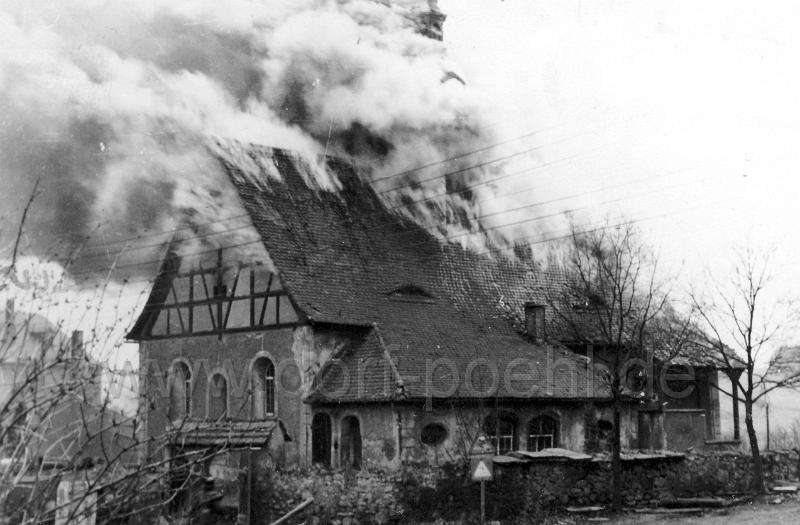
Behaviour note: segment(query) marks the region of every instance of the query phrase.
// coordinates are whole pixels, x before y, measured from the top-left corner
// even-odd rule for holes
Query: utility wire
[[[470,219],[477,221],[490,217],[556,203],[596,193],[604,192],[665,177],[663,173],[601,188],[589,190],[546,200],[533,202],[520,206],[474,216]],[[683,185],[679,183],[650,190],[599,203],[600,204],[607,204],[671,189]],[[192,237],[192,239],[196,239],[220,235],[234,231],[251,228],[251,223],[233,228],[215,232],[210,232]],[[552,217],[584,209],[589,206],[582,206],[532,218],[531,221]],[[133,247],[125,251],[129,253],[142,249],[163,246],[163,242],[148,245]],[[539,184],[526,188],[514,191],[515,195],[539,189]],[[80,260],[109,257],[111,254],[97,254],[92,256],[79,256]],[[369,215],[374,215],[394,210],[398,206],[384,210],[379,210]],[[435,230],[439,225],[420,226],[426,230]],[[472,205],[480,205],[487,201],[477,200]],[[364,230],[368,233],[379,228],[378,226]],[[465,232],[464,235],[476,234],[474,232]],[[504,195],[494,195],[493,198]],[[687,171],[683,169],[678,171]]]
[[[437,161],[407,169],[391,174],[373,179],[372,182],[375,183],[389,179],[403,176],[425,169],[443,164],[483,152],[520,140],[541,134],[546,131],[551,131],[559,126],[552,126],[552,127],[526,133],[522,135],[509,139],[494,143],[484,147],[459,154]]]
[[[524,219],[484,228],[476,232],[460,232],[456,234],[443,236],[441,240],[449,241],[471,235],[485,235],[486,232],[495,231],[513,226],[517,226],[528,223],[569,213],[590,207],[589,205],[539,216],[529,217]],[[157,260],[151,260],[114,266],[110,271],[115,271],[120,269],[159,264],[161,259]],[[263,244],[264,240],[260,237],[254,240],[241,242],[223,247],[225,249],[237,248],[260,243]],[[87,269],[71,273],[72,276],[79,275],[92,274],[107,270],[109,268],[100,268],[96,269]],[[214,249],[202,250],[192,253],[193,256],[215,253],[221,248],[212,248]],[[608,203],[624,201],[628,198],[626,196],[606,202]],[[439,227],[437,226],[422,227],[423,231]],[[421,243],[412,243],[404,246],[421,246]],[[661,190],[657,189],[645,193],[654,193]],[[516,239],[518,241],[526,238]],[[531,207],[534,205],[530,205],[526,207]],[[543,242],[548,242],[552,239]]]
[[[448,158],[411,168],[382,177],[374,179],[370,182],[374,183],[408,174],[416,171],[443,164],[479,153],[526,138],[565,126],[561,124],[525,133],[516,137],[498,142],[473,150],[458,154]],[[147,234],[142,234],[122,239],[100,243],[88,244],[82,248],[87,250],[127,243],[138,240],[176,233],[180,231],[192,230],[195,226],[188,226]],[[504,160],[509,157],[501,158],[446,173],[420,181],[413,182],[415,185],[480,167]],[[605,126],[601,128],[587,130],[548,144],[541,145],[518,153],[522,154],[546,146],[551,146],[586,135],[592,134],[608,127]],[[207,222],[205,225],[249,216],[247,214],[240,215]],[[401,189],[412,184],[404,184],[385,191],[378,194]],[[478,182],[479,185],[487,184],[507,177],[502,176],[488,181]],[[429,200],[436,197],[432,196],[423,200]],[[627,118],[624,122],[631,120]]]
[[[249,217],[249,214],[245,213],[230,217],[184,227],[141,235],[100,243],[89,244],[83,247],[82,251],[124,244],[139,240],[172,234],[183,231],[192,230],[200,226],[206,226],[220,222]],[[581,153],[520,171],[493,178],[487,181],[479,181],[472,185],[465,185],[460,191],[483,186],[514,176],[549,166],[559,162],[568,161],[586,154]],[[419,182],[426,182],[472,169],[500,161],[505,160],[508,156],[481,163],[431,177]],[[431,196],[404,204],[394,206],[389,209],[393,210],[410,206],[414,204],[427,201],[440,196],[452,195],[452,192],[445,192],[438,195]],[[591,132],[583,132],[553,143],[538,146],[518,153],[520,154],[547,146],[551,146],[586,134]],[[410,184],[396,186],[391,190],[376,193],[380,194],[412,186]],[[534,135],[539,132],[531,132],[523,136]],[[488,149],[498,144],[494,144],[481,149]],[[460,156],[467,156],[473,152],[467,152]],[[106,254],[99,254],[98,257],[107,256]],[[447,162],[446,158],[438,163]],[[406,173],[412,171],[406,169]],[[35,256],[38,254],[27,254]]]

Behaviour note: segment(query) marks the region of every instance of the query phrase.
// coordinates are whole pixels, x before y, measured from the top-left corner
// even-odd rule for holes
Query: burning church
[[[479,416],[506,413],[497,406],[521,405],[512,429],[501,416],[496,441],[500,452],[524,446],[583,449],[584,401],[604,399],[604,392],[596,392],[585,364],[569,351],[517,333],[503,316],[502,297],[527,277],[527,269],[505,261],[495,261],[440,242],[424,228],[390,211],[346,163],[328,158],[326,167],[343,187],[335,193],[308,186],[310,166],[288,151],[252,146],[227,149],[220,159],[236,188],[262,251],[240,251],[242,242],[183,257],[179,239],[172,243],[148,303],[128,338],[141,342],[141,361],[169,371],[169,383],[147,419],[147,433],[156,435],[175,430],[183,446],[235,443],[269,447],[280,461],[359,467],[363,463],[394,466],[440,446],[454,449],[469,442]],[[151,395],[152,376],[143,369],[143,394]]]
[[[344,131],[321,126],[310,134],[333,148],[335,155],[312,155],[235,140],[206,140],[207,166],[222,173],[215,190],[225,204],[218,220],[182,227],[167,245],[149,300],[127,338],[140,343],[142,406],[148,407],[142,429],[146,438],[167,437],[173,468],[194,454],[205,458],[205,475],[248,471],[249,481],[237,480],[249,497],[227,495],[231,502],[256,499],[274,465],[318,465],[347,470],[366,468],[399,469],[410,463],[433,464],[464,456],[479,432],[488,436],[497,454],[558,448],[584,452],[608,450],[612,429],[612,401],[602,368],[573,342],[549,305],[567,284],[565,274],[491,249],[468,249],[451,239],[462,235],[489,236],[476,224],[467,169],[455,162],[457,176],[442,175],[446,192],[439,196],[393,163],[405,154],[424,164],[414,153],[429,147],[408,133],[409,123],[396,122],[390,140],[356,119]],[[687,421],[701,429],[691,445],[719,437],[719,401],[714,390],[716,367],[700,363],[706,380],[693,383],[693,392],[667,418],[662,393],[651,388],[623,402],[621,422],[623,448],[673,448]],[[286,120],[303,125],[311,106],[302,89],[283,99]],[[415,31],[440,39],[442,13],[431,7]],[[431,142],[448,144],[435,158],[451,155],[452,142],[434,134]],[[474,141],[474,133],[461,129],[455,135]],[[410,191],[391,193],[403,185]]]
[[[479,431],[487,435],[498,453],[556,448],[593,451],[605,447],[611,418],[609,392],[587,355],[567,346],[547,302],[564,284],[564,275],[490,249],[499,231],[479,220],[481,203],[501,208],[515,197],[495,195],[493,183],[509,171],[506,161],[533,150],[492,149],[498,158],[484,156],[494,138],[485,100],[471,93],[450,67],[441,41],[444,17],[434,1],[308,1],[266,6],[261,2],[242,2],[238,13],[220,2],[105,2],[102,11],[115,25],[84,23],[99,8],[74,2],[57,18],[46,9],[35,17],[22,8],[8,16],[5,32],[43,53],[38,61],[0,54],[2,64],[32,63],[38,74],[10,75],[2,88],[9,110],[0,155],[9,159],[8,195],[24,194],[34,173],[48,191],[37,197],[49,211],[29,219],[43,233],[32,241],[47,247],[68,236],[70,245],[80,246],[104,223],[109,242],[127,246],[141,260],[108,268],[137,268],[158,243],[138,241],[154,231],[175,232],[162,255],[148,299],[127,337],[139,343],[142,434],[151,445],[167,438],[166,456],[174,473],[192,455],[203,457],[201,475],[234,480],[246,470],[252,491],[271,464],[319,464],[336,468],[399,468],[408,462],[434,463],[464,454]],[[622,420],[624,447],[664,445],[660,407],[648,396],[649,415],[643,416],[641,398],[625,404]],[[718,402],[707,385],[679,408],[713,423]],[[109,253],[92,253],[70,267],[88,274]],[[46,108],[40,122],[30,122],[33,106]],[[32,17],[46,39],[26,27]],[[433,175],[408,166],[436,167]],[[67,145],[52,136],[71,137]]]
[[[389,209],[348,163],[330,157],[317,167],[288,151],[260,146],[218,142],[211,147],[239,197],[248,233],[216,247],[203,247],[203,239],[176,236],[171,242],[149,300],[128,337],[141,343],[142,393],[150,407],[144,427],[148,436],[171,435],[173,447],[201,449],[258,448],[279,464],[319,464],[342,468],[398,468],[406,462],[432,462],[465,453],[479,431],[487,434],[499,455],[514,450],[537,451],[548,447],[590,452],[603,447],[610,419],[610,394],[593,361],[561,344],[565,339],[546,304],[554,291],[566,284],[562,275],[527,262],[477,253],[438,239],[427,229]],[[663,420],[642,419],[660,393],[650,391],[647,402],[631,397],[623,412],[623,447],[663,447]],[[718,422],[718,401],[710,384],[698,382],[692,407]],[[324,169],[338,189],[315,188],[313,171]],[[163,385],[154,370],[163,371],[168,380]],[[719,433],[711,422],[707,438]]]

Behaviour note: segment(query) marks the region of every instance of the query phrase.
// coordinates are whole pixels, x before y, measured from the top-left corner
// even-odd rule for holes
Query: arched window
[[[252,418],[258,420],[275,415],[275,369],[273,364],[267,357],[260,357],[253,362],[252,371],[252,378],[253,392],[252,405],[253,411]]]
[[[330,416],[324,413],[318,413],[314,415],[312,422],[312,459],[313,463],[318,463],[328,467],[331,465],[332,424]]]
[[[497,416],[493,415],[486,418],[484,422],[484,431],[489,439],[490,443],[494,446],[497,454],[502,454],[518,449],[517,430],[517,420],[512,414],[506,413],[502,413]]]
[[[534,452],[549,448],[559,447],[558,434],[558,423],[556,419],[546,415],[534,417],[530,422],[528,430],[528,450]]]
[[[226,377],[221,373],[215,373],[211,378],[209,385],[208,408],[208,416],[210,420],[215,421],[226,419],[228,415],[228,390]]]
[[[169,403],[169,417],[174,422],[190,417],[191,413],[192,376],[189,368],[183,361],[176,361],[172,367]]]

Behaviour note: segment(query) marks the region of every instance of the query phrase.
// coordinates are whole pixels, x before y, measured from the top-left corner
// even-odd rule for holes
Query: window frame
[[[547,448],[554,448],[559,446],[559,419],[549,414],[541,414],[534,417],[529,421],[527,432],[527,450],[531,452],[537,452]],[[544,428],[545,423],[552,426],[552,432],[547,432]],[[549,440],[550,446],[539,447],[540,442],[545,442]],[[536,430],[532,427],[536,425]]]
[[[449,436],[449,429],[443,422],[433,421],[425,424],[420,430],[420,443],[426,446],[435,448],[443,445]],[[428,439],[427,436],[429,436],[433,428],[437,429],[434,432],[434,439]]]
[[[216,370],[210,374],[207,389],[207,401],[206,416],[209,421],[224,421],[230,419],[230,394],[229,381],[226,373],[220,370]],[[216,377],[220,377],[224,382],[224,403],[223,414],[220,416],[212,419],[212,405],[211,401],[212,397],[212,389],[215,388],[214,383]]]
[[[269,356],[263,355],[259,355],[252,362],[250,367],[251,381],[251,416],[253,420],[263,420],[276,417],[277,411],[277,403],[275,383],[276,375],[274,362]]]
[[[191,418],[193,405],[192,400],[193,375],[191,368],[184,359],[175,359],[170,366],[170,377],[168,403],[170,421],[175,422],[181,420],[187,420]],[[184,412],[183,418],[178,418],[172,413],[174,409],[172,398],[175,391],[177,380],[178,369],[182,369],[183,398],[182,408]]]
[[[515,414],[504,412],[487,416],[483,426],[488,440],[494,448],[497,455],[501,455],[516,450],[518,448],[518,431],[519,421]],[[501,429],[504,424],[510,425],[510,431],[501,432]]]

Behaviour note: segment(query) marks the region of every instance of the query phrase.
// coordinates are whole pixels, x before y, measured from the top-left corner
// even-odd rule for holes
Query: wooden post
[[[247,472],[247,524],[252,525],[253,522],[252,517],[252,491],[253,481],[252,477],[253,463],[253,448],[248,446],[247,453],[247,459],[248,463]]]
[[[486,501],[485,492],[485,486],[486,482],[481,480],[480,485],[481,499],[480,506],[481,504],[480,519],[481,524],[484,524],[486,520],[485,515],[485,505]]]
[[[733,408],[733,427],[734,434],[733,436],[734,440],[740,440],[740,428],[739,405],[739,399],[738,378],[740,374],[738,374],[734,371],[728,373],[731,383]]]
[[[766,406],[766,450],[770,450],[770,431],[769,410],[769,404],[767,401]]]
[[[271,525],[279,525],[286,522],[298,513],[306,508],[314,502],[314,498],[312,497],[307,499],[279,519],[271,523]]]

